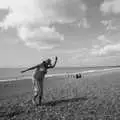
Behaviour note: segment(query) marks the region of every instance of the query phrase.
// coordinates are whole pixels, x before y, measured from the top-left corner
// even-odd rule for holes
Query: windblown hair
[[[51,65],[51,59],[47,59],[45,62],[49,65],[50,63]]]

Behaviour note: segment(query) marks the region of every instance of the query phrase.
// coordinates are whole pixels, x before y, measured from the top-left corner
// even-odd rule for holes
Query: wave
[[[79,72],[68,73],[66,72],[67,73],[54,74],[50,74],[46,75],[47,78],[54,77],[62,77],[60,76],[66,77],[70,77],[71,76],[72,78],[73,75],[80,74],[90,73],[99,72],[109,71],[116,70],[120,69],[120,68],[108,68],[110,69],[105,69],[95,70],[97,69],[83,71]],[[20,76],[15,78],[9,79],[0,79],[0,82],[3,82],[14,81],[27,79],[31,79],[33,77],[31,76],[26,76],[22,77],[24,76]]]

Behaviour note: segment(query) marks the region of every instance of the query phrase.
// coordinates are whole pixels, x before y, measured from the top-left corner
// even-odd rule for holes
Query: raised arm
[[[25,70],[21,71],[21,73],[28,72],[26,71],[32,70],[38,67],[39,67],[39,65],[35,65],[37,66],[34,66]]]
[[[58,59],[56,55],[55,61],[53,65],[52,64],[47,67],[49,68],[54,68],[56,65]]]

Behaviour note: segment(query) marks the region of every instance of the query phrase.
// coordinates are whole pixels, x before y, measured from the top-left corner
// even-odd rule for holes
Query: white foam
[[[95,72],[97,70],[88,70],[86,71],[81,72],[84,73]]]
[[[109,71],[116,70],[120,69],[120,68],[111,68],[107,69],[102,69],[98,70],[92,69],[94,70],[88,70],[79,72],[67,73],[54,74],[50,74],[46,75],[47,78],[52,77],[56,77],[59,76],[57,77],[61,76],[66,77],[70,75],[75,75],[81,73],[81,74],[88,73],[98,72]],[[28,79],[32,79],[32,76],[24,76],[26,77],[21,77],[10,79],[4,79],[2,80],[1,78],[0,82],[3,82],[14,81]]]

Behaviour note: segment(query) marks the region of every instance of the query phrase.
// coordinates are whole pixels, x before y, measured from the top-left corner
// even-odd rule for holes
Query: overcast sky
[[[120,0],[0,0],[0,67],[8,67],[29,66],[40,63],[43,60],[50,57],[54,60],[54,56],[58,56],[59,60],[57,66],[82,66],[105,65],[120,65]]]

